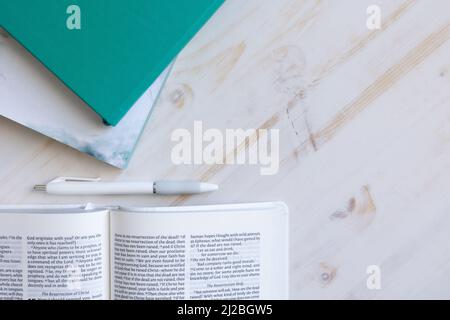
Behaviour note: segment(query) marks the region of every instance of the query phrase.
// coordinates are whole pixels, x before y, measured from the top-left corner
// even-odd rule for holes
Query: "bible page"
[[[130,208],[111,212],[111,298],[116,299],[286,299],[288,292],[288,216],[286,206],[280,202],[259,204],[146,209]]]
[[[87,299],[109,299],[109,212],[105,210],[89,212],[71,207],[63,208],[52,207],[36,209],[34,208],[0,208],[0,299],[55,299],[59,300],[72,299],[76,300]]]

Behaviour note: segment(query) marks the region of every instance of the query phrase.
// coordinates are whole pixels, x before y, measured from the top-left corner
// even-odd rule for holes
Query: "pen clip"
[[[68,182],[97,182],[101,180],[101,178],[86,178],[68,177],[59,177],[55,179],[49,182],[49,183]]]

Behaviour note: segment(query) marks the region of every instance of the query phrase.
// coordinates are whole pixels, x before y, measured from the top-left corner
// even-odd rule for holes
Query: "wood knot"
[[[354,214],[361,216],[370,215],[376,213],[376,207],[373,199],[368,185],[362,187],[359,193],[355,196],[350,198],[347,202],[345,208],[340,209],[334,212],[330,217],[331,220],[344,219],[349,217]]]
[[[319,267],[320,273],[319,280],[322,284],[323,285],[327,285],[331,283],[336,278],[337,272],[337,267],[332,266],[324,262],[320,262],[320,269]]]
[[[168,96],[168,100],[171,104],[180,109],[184,107],[193,100],[193,91],[191,87],[189,85],[185,84],[179,84],[177,85],[176,85],[172,88],[168,87],[170,88]]]

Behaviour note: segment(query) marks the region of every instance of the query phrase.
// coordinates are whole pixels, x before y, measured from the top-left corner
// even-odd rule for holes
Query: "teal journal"
[[[159,76],[182,49],[201,28],[225,0],[0,0],[0,25],[73,91],[110,125],[116,125],[134,104]]]

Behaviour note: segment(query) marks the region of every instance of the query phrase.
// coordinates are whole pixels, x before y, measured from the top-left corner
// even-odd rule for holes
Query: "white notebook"
[[[169,299],[288,299],[288,210],[284,203],[272,202],[266,203],[158,208],[133,208],[129,207],[97,208],[93,205],[79,206],[0,206],[0,299],[124,299],[128,300]]]
[[[158,78],[136,103],[118,125],[114,127],[110,127],[103,124],[99,116],[26,50],[0,28],[0,115],[90,155],[102,161],[119,168],[126,168],[153,107],[168,75],[170,67]]]

